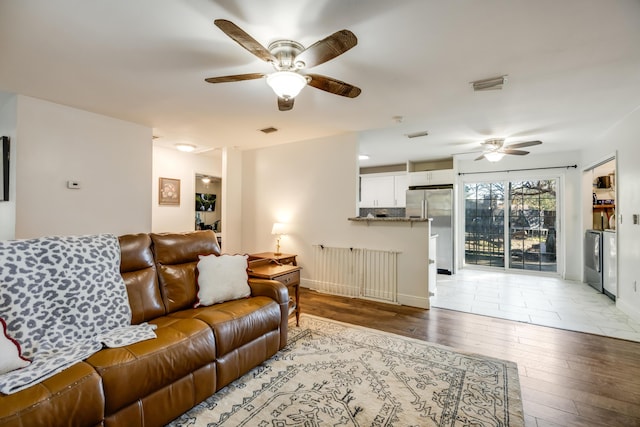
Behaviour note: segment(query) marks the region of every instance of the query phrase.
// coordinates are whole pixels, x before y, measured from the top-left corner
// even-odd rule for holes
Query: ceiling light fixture
[[[181,143],[175,145],[178,150],[184,152],[193,152],[196,148],[196,146],[191,144]]]
[[[271,87],[278,97],[288,100],[296,97],[307,84],[307,79],[302,75],[295,72],[287,71],[278,71],[268,75],[266,79],[269,86]]]
[[[505,154],[502,152],[496,151],[492,151],[484,154],[484,156],[488,161],[493,162],[497,162],[501,160],[504,156]]]
[[[211,182],[211,178],[207,176],[203,176],[201,179],[202,183],[207,184],[209,184]]]

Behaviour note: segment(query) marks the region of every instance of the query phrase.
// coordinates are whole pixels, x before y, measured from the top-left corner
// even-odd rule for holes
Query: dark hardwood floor
[[[436,308],[428,310],[328,295],[301,288],[301,312],[437,343],[493,357],[515,361],[518,365],[526,426],[640,426],[640,343],[627,341]]]

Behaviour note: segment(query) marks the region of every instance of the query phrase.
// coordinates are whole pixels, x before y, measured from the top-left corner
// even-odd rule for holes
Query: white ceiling
[[[479,148],[480,141],[492,137],[507,137],[507,143],[538,139],[545,144],[530,148],[531,154],[578,149],[590,143],[640,105],[640,0],[372,0],[222,1],[200,0],[165,1],[151,0],[0,0],[0,91],[24,94],[153,127],[157,144],[172,146],[178,142],[190,142],[202,150],[225,146],[248,148],[285,143],[354,131],[361,132],[361,151],[372,156],[363,166],[440,158]],[[308,87],[297,97],[293,111],[278,112],[275,95],[262,79],[213,85],[204,82],[205,77],[271,71],[270,65],[254,57],[212,24],[218,18],[231,20],[265,46],[279,38],[293,39],[307,46],[342,28],[350,29],[358,38],[358,45],[341,56],[310,70],[354,84],[363,90],[358,98],[348,99]],[[470,81],[507,74],[508,81],[502,91],[472,92]],[[408,139],[406,133],[428,130],[428,137]],[[280,131],[266,136],[257,130],[271,125]],[[393,116],[403,116],[400,124]]]

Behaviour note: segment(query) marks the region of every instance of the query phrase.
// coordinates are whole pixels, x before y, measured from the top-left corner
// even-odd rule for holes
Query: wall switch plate
[[[80,189],[80,183],[77,181],[73,181],[69,180],[68,182],[67,180],[67,188],[70,189]]]

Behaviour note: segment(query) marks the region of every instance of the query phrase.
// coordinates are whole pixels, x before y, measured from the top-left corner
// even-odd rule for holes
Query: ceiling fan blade
[[[294,104],[294,98],[285,99],[280,97],[278,97],[278,107],[280,111],[288,111],[292,109]]]
[[[521,148],[538,145],[542,144],[542,141],[537,140],[535,141],[530,141],[512,144],[511,144],[504,148],[510,149],[515,148]]]
[[[528,151],[520,150],[514,150],[509,148],[505,148],[507,149],[501,150],[502,153],[510,155],[525,155],[530,153]]]
[[[350,31],[345,29],[336,32],[325,38],[313,44],[296,56],[294,63],[304,63],[303,67],[310,68],[328,61],[342,54],[352,48],[357,44],[357,37]]]
[[[248,80],[258,79],[264,77],[266,74],[258,73],[248,73],[250,74],[233,75],[217,77],[206,78],[205,81],[209,83],[220,83],[241,81]]]
[[[355,98],[361,93],[361,89],[345,82],[326,76],[315,74],[310,74],[306,75],[312,79],[308,82],[309,86],[338,95],[350,98]]]
[[[272,55],[270,51],[263,46],[247,33],[231,21],[221,19],[217,19],[213,23],[224,32],[228,36],[239,44],[244,48],[259,58],[267,62],[276,62],[276,58]]]
[[[475,159],[474,160],[476,161],[481,160],[485,157],[484,154],[483,152],[483,154]]]

